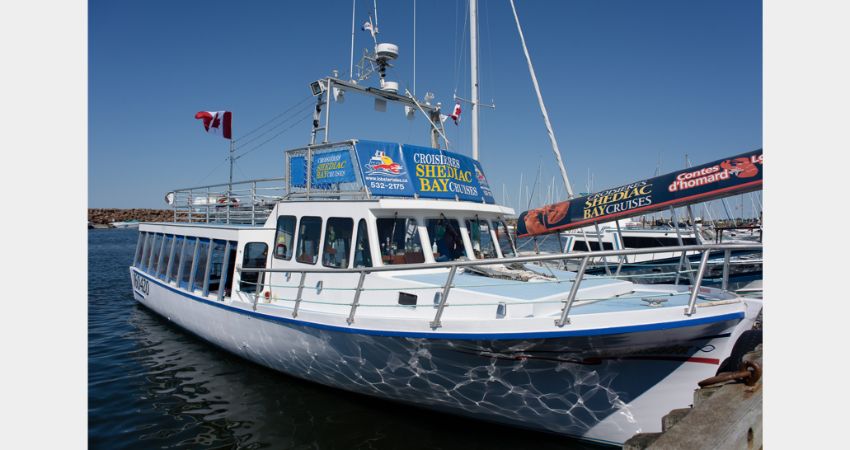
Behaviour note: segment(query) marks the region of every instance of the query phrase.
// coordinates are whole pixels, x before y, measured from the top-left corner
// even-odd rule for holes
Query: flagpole
[[[230,166],[229,175],[229,181],[228,185],[226,217],[228,225],[230,222],[230,216],[232,189],[233,172],[234,160],[234,142],[232,138],[228,141],[230,142],[229,155]]]

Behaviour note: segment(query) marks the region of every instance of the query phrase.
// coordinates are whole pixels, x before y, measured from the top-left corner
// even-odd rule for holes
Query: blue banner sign
[[[461,200],[481,202],[483,195],[476,174],[476,168],[472,159],[458,154],[434,148],[409,145],[403,145],[402,149],[405,161],[413,173],[413,183],[418,196],[425,198],[457,198]]]
[[[666,209],[748,192],[761,189],[763,180],[763,153],[761,149],[729,158],[678,171],[585,196],[527,211],[518,216],[517,235],[523,237],[552,233],[649,213]]]
[[[372,195],[380,196],[382,195],[402,197],[413,197],[415,193],[408,168],[404,162],[400,144],[361,140],[356,144],[356,151],[361,172],[362,172],[364,185]]]
[[[478,161],[472,160],[476,172],[476,176],[477,180],[482,192],[485,202],[491,204],[495,204],[495,199],[492,194],[489,184],[484,174],[483,169]]]
[[[312,158],[312,172],[311,187],[317,188],[326,187],[332,183],[355,182],[356,178],[350,156],[350,149],[318,154],[314,154]]]
[[[306,181],[307,165],[305,156],[296,156],[290,158],[289,165],[290,165],[289,176],[291,186],[304,188],[306,185]]]

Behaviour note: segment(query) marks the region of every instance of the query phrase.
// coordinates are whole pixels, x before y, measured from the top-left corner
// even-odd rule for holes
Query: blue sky
[[[205,133],[193,113],[202,110],[231,110],[236,139],[309,96],[309,83],[335,70],[348,73],[352,0],[320,2],[130,1],[92,0],[89,5],[89,207],[164,207],[163,194],[171,189],[227,181],[227,140]],[[653,175],[660,158],[662,174],[683,167],[686,153],[697,164],[762,147],[762,6],[760,1],[543,1],[517,0],[517,7],[548,111],[575,191],[585,191],[588,170],[593,173],[595,191]],[[480,158],[499,202],[505,185],[509,206],[516,206],[520,173],[529,186],[542,165],[541,183],[548,187],[557,171],[507,0],[482,0],[479,7],[481,99],[496,104],[496,110],[481,109]],[[453,94],[469,98],[468,32],[464,33],[465,0],[417,1],[416,91],[419,97],[429,90],[450,110]],[[354,138],[428,144],[427,123],[421,115],[412,121],[404,119],[400,105],[378,114],[369,100],[348,96],[344,104],[335,104],[331,140]],[[378,1],[379,40],[399,44],[401,56],[387,77],[413,90],[413,1]],[[311,126],[306,120],[238,161],[234,179],[283,176],[283,149],[307,145]],[[447,125],[453,150],[470,155],[470,117],[463,117],[460,126]],[[357,0],[356,60],[372,40],[358,26],[371,14],[372,0]],[[249,150],[263,138],[239,150]]]

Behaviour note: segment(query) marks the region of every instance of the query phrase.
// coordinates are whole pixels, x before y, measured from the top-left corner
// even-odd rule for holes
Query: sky
[[[89,1],[88,203],[91,208],[165,208],[164,194],[174,189],[228,181],[227,140],[206,133],[194,114],[202,110],[231,110],[238,155],[250,150],[236,165],[234,180],[284,176],[284,150],[309,144],[311,126],[307,117],[312,106],[308,84],[337,70],[343,78],[349,73],[352,11],[352,0],[318,2],[153,0]],[[762,5],[760,1],[720,0],[710,2],[599,0],[544,1],[516,0],[517,9],[548,112],[575,192],[586,192],[591,174],[594,192],[685,167],[685,155],[696,165],[762,147]],[[497,200],[521,211],[529,204],[524,192],[518,195],[521,180],[535,195],[532,205],[545,201],[554,176],[557,201],[566,196],[545,129],[508,0],[479,1],[479,71],[482,103],[495,103],[495,109],[480,109],[480,159]],[[420,98],[430,90],[446,111],[452,109],[454,96],[470,97],[468,25],[465,0],[416,1],[416,94]],[[428,124],[421,115],[410,121],[404,118],[401,105],[390,105],[388,112],[375,112],[370,99],[348,95],[344,103],[332,105],[331,140],[366,139],[428,145]],[[379,41],[398,44],[401,54],[386,78],[413,92],[413,0],[391,1],[378,1]],[[356,0],[355,64],[372,43],[369,34],[359,27],[373,13],[371,0]],[[462,115],[460,125],[446,124],[452,151],[471,155],[470,117]],[[751,215],[758,198],[744,201],[744,215]],[[245,135],[282,113],[286,114],[254,134]],[[375,76],[364,83],[377,85]]]

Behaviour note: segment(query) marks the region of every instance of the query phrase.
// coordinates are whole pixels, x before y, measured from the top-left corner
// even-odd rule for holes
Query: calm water
[[[91,448],[112,449],[132,448],[145,449],[157,448],[406,449],[594,449],[601,448],[558,437],[431,412],[413,407],[352,394],[303,381],[264,368],[222,351],[179,329],[135,302],[132,296],[127,268],[132,259],[137,237],[137,230],[89,230],[89,368],[89,444]]]

